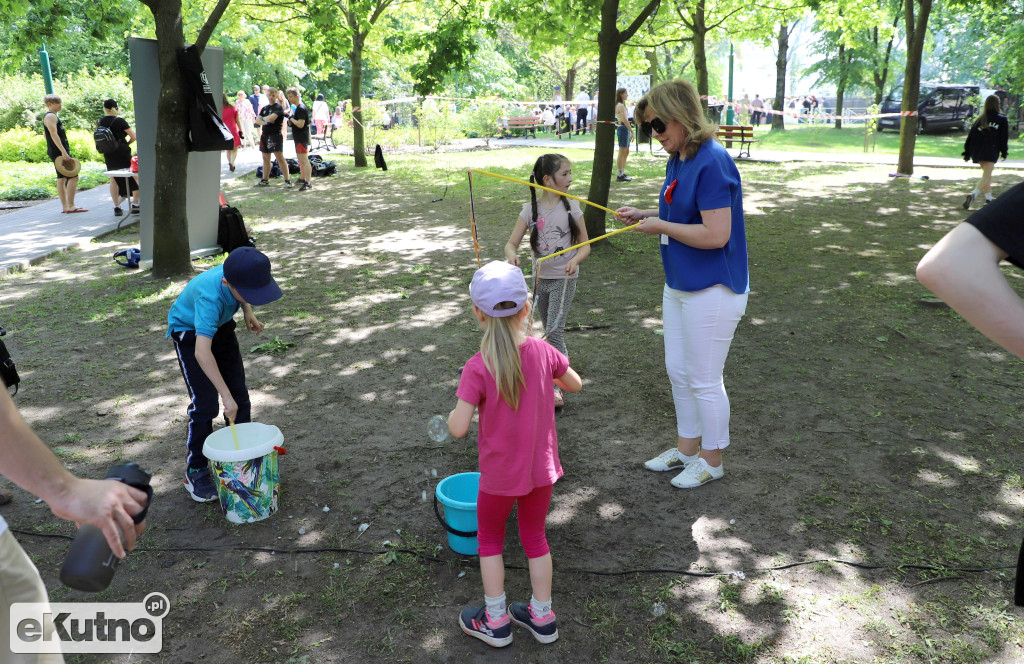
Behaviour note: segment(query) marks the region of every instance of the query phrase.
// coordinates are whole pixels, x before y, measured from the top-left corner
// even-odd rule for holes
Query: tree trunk
[[[576,67],[571,67],[567,70],[563,92],[563,99],[567,103],[574,99],[575,93],[574,94],[575,80],[577,72]]]
[[[772,130],[785,130],[784,120],[785,102],[786,75],[787,71],[789,30],[787,22],[780,23],[778,38],[778,55],[776,63],[776,86],[773,107],[778,113],[772,116]]]
[[[363,118],[364,118],[361,107],[362,55],[365,35],[356,30],[353,36],[353,46],[349,56],[351,67],[351,77],[350,92],[353,111],[353,136],[354,166],[359,168],[368,166],[366,155]]]
[[[186,206],[188,183],[187,161],[188,155],[185,137],[188,122],[184,85],[178,62],[178,52],[185,47],[181,15],[181,0],[170,0],[150,5],[154,17],[161,85],[157,114],[156,151],[153,203],[153,276],[157,278],[176,277],[192,273]]]
[[[705,0],[697,0],[693,13],[693,60],[697,79],[696,84],[703,108],[707,112],[708,80],[706,49],[706,36],[707,30],[705,12]]]
[[[875,88],[874,101],[876,105],[881,104],[883,98],[885,94],[884,90],[888,75],[888,69],[894,42],[895,29],[898,25],[899,19],[899,12],[896,12],[893,24],[894,29],[886,45],[885,56],[881,63],[876,62],[875,70],[873,73],[874,84]],[[878,45],[879,31],[877,27],[873,30],[872,36],[876,57],[878,50]]]
[[[848,59],[846,55],[846,49],[844,44],[840,44],[839,49],[838,58],[840,69],[837,87],[835,113],[835,129],[842,129],[842,122],[841,120],[845,91],[847,86],[848,74]]]
[[[619,0],[603,0],[601,14],[601,28],[598,35],[599,56],[598,89],[607,93],[599,95],[595,133],[595,148],[588,200],[603,206],[607,205],[615,152],[615,126],[607,122],[614,120],[616,77],[616,63],[620,46],[619,31],[617,27]],[[588,237],[594,238],[607,233],[605,212],[592,206],[585,206],[584,216]]]
[[[898,174],[913,175],[913,162],[918,122],[917,112],[919,97],[921,64],[927,24],[933,0],[906,0],[905,9],[905,16],[908,44],[904,79],[902,112],[915,112],[915,115],[904,116],[901,123],[899,156],[897,168]],[[914,11],[915,3],[919,5],[919,10],[915,21]]]

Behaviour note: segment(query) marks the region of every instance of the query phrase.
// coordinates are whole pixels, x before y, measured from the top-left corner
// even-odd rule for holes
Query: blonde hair
[[[484,331],[480,350],[485,366],[494,377],[499,395],[514,410],[518,410],[521,388],[525,385],[520,348],[526,337],[523,322],[527,318],[531,307],[528,301],[521,312],[505,317],[494,317],[482,312]]]
[[[43,101],[44,105],[51,104],[62,103],[61,97],[55,94],[51,94],[44,95]]]
[[[695,86],[688,81],[681,79],[663,82],[652,89],[638,102],[634,115],[645,121],[646,108],[650,108],[656,116],[667,122],[675,119],[682,124],[687,134],[687,141],[684,149],[686,158],[694,158],[700,148],[706,141],[715,139],[716,126],[707,119],[700,101],[700,97]]]

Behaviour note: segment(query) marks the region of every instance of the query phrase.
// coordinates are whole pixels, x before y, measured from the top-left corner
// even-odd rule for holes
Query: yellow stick
[[[545,186],[515,178],[477,169],[470,169],[470,172],[489,176],[521,184],[551,192],[583,203],[597,208],[610,213],[619,218],[618,213],[608,208],[579,197],[554,189]]]
[[[611,236],[633,228],[641,222],[632,225],[621,228],[605,234],[554,253],[545,256],[537,260],[538,264],[546,260],[573,250]]]
[[[229,423],[232,433],[236,450],[240,448],[235,427],[233,420],[229,419]]]

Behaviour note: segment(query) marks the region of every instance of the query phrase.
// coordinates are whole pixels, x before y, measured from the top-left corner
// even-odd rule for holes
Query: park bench
[[[754,138],[754,127],[751,125],[721,125],[716,132],[716,137],[726,142],[726,147],[730,149],[732,141],[738,141],[742,144],[737,158],[750,157],[750,145],[758,140]]]
[[[333,140],[334,122],[329,122],[325,125],[323,134],[318,134],[314,133],[310,137],[313,143],[311,151],[315,151],[321,149],[329,150],[338,148]]]
[[[516,131],[523,131],[524,138],[527,132],[535,137],[537,128],[541,123],[541,118],[533,116],[526,116],[522,117],[512,117],[508,118],[506,128],[510,135]]]

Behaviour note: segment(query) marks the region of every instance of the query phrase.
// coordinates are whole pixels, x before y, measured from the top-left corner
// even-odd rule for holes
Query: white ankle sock
[[[543,602],[538,601],[535,597],[531,597],[531,606],[534,616],[539,619],[545,618],[551,611],[551,607],[552,601],[550,600]]]
[[[986,200],[989,201],[993,200],[993,195],[990,193],[986,193],[985,196]]]
[[[485,595],[485,600],[488,617],[491,622],[499,622],[506,613],[506,594],[502,593],[499,597],[489,597]]]

